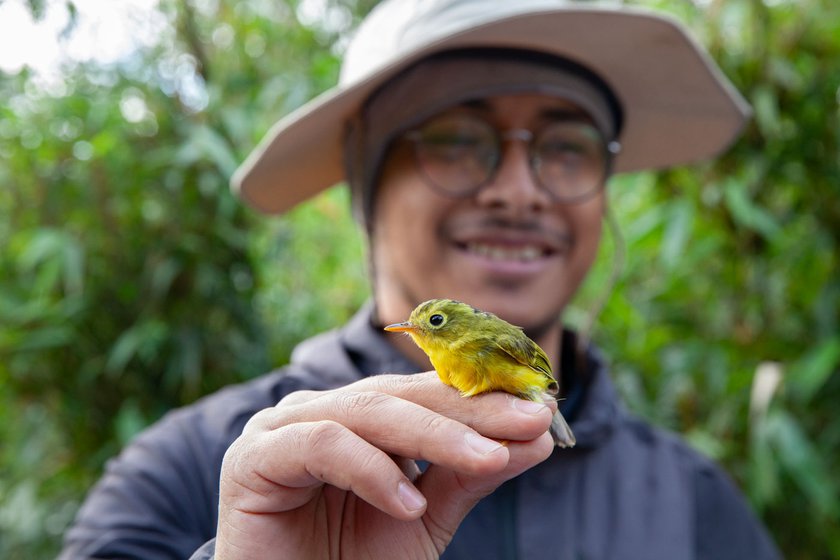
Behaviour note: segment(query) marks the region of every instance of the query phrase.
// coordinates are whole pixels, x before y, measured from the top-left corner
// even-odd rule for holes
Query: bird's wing
[[[501,334],[495,338],[495,342],[498,347],[513,358],[520,363],[540,372],[553,379],[551,367],[548,358],[542,349],[519,330],[507,332]]]
[[[543,350],[520,330],[502,333],[495,340],[498,347],[518,362],[542,374],[547,379],[546,390],[552,396],[558,392],[559,386],[553,375],[549,359]]]

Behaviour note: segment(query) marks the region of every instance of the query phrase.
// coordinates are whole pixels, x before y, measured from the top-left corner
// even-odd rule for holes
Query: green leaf
[[[84,282],[84,249],[71,235],[64,231],[52,228],[40,228],[35,230],[26,242],[23,249],[17,258],[18,268],[21,272],[34,272],[41,268],[36,284],[40,290],[50,289],[61,277],[64,290],[69,294],[78,294],[83,290]]]
[[[120,408],[114,421],[114,428],[118,439],[122,445],[129,443],[140,431],[148,425],[148,422],[142,413],[137,403],[136,399],[129,399],[124,402]]]
[[[790,366],[787,382],[793,391],[806,402],[810,401],[814,396],[825,384],[832,374],[837,374],[840,366],[840,336],[836,336],[811,347],[807,353]]]
[[[65,326],[56,325],[54,326],[47,326],[40,328],[28,330],[24,336],[20,336],[15,346],[16,352],[27,352],[42,351],[56,348],[72,346],[75,334],[72,328]],[[0,349],[5,344],[0,341]]]
[[[209,127],[201,125],[193,127],[189,141],[177,152],[176,161],[183,166],[187,166],[202,160],[206,160],[214,164],[224,177],[230,177],[238,166],[239,162],[236,155],[231,147],[223,137],[216,131]]]
[[[798,421],[789,414],[778,411],[768,419],[773,436],[773,442],[778,454],[778,459],[802,490],[806,493],[821,515],[832,516],[836,515],[840,506],[835,499],[836,484],[835,479],[829,472],[824,453],[819,452],[801,428]]]
[[[666,226],[660,257],[661,262],[668,268],[672,268],[679,263],[691,234],[694,221],[695,206],[691,200],[685,199],[673,202],[668,209]]]
[[[133,358],[146,358],[155,352],[166,335],[169,329],[163,321],[155,320],[149,320],[140,323],[123,332],[109,353],[105,369],[108,374],[115,375],[122,373]]]
[[[724,195],[725,203],[735,221],[741,226],[757,233],[768,239],[772,239],[780,233],[780,227],[773,216],[752,201],[747,195],[744,187],[734,180],[728,180],[725,186]]]
[[[778,102],[774,89],[768,85],[763,85],[755,88],[753,93],[752,102],[756,121],[764,134],[770,136],[777,134],[780,128],[780,120]]]
[[[151,271],[151,290],[154,297],[159,298],[165,296],[178,274],[182,272],[183,266],[178,258],[168,257],[154,264]]]

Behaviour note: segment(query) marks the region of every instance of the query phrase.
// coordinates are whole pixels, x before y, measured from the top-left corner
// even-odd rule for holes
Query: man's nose
[[[550,194],[538,184],[531,170],[528,143],[530,132],[526,130],[512,130],[507,133],[501,149],[499,166],[490,181],[477,195],[477,201],[482,205],[494,208],[503,208],[517,212],[539,212],[551,204]]]

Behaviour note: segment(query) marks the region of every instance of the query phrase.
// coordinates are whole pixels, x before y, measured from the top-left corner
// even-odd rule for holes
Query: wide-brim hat
[[[233,188],[250,206],[267,213],[280,213],[345,179],[344,142],[347,126],[373,92],[416,61],[446,50],[487,47],[536,50],[572,60],[598,74],[610,87],[623,108],[623,124],[619,139],[622,148],[613,165],[615,173],[660,168],[700,161],[723,151],[737,136],[750,113],[749,105],[679,21],[660,13],[612,4],[577,3],[557,0],[387,0],[376,7],[359,28],[347,50],[338,85],[309,102],[276,123],[231,178]]]

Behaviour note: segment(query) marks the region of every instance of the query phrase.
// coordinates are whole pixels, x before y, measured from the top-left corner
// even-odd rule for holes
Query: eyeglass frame
[[[502,130],[495,126],[487,119],[474,115],[464,115],[464,117],[481,123],[494,132],[496,153],[492,169],[487,172],[487,177],[477,184],[461,193],[455,193],[436,183],[425,168],[420,158],[418,146],[422,143],[422,129],[443,115],[439,115],[426,121],[422,124],[403,133],[400,138],[411,143],[414,162],[428,186],[438,193],[453,199],[465,199],[476,195],[493,181],[502,165],[504,152],[502,146],[507,141],[520,141],[524,143],[528,152],[528,168],[534,183],[551,198],[553,202],[561,204],[573,204],[585,201],[603,190],[607,180],[611,176],[615,157],[621,152],[621,143],[616,140],[607,140],[601,130],[586,120],[578,117],[556,118],[541,126],[536,131],[526,128],[511,128]],[[588,191],[569,197],[562,197],[545,185],[535,169],[533,152],[534,140],[540,137],[544,130],[556,123],[577,122],[590,126],[599,136],[603,142],[603,177]]]

